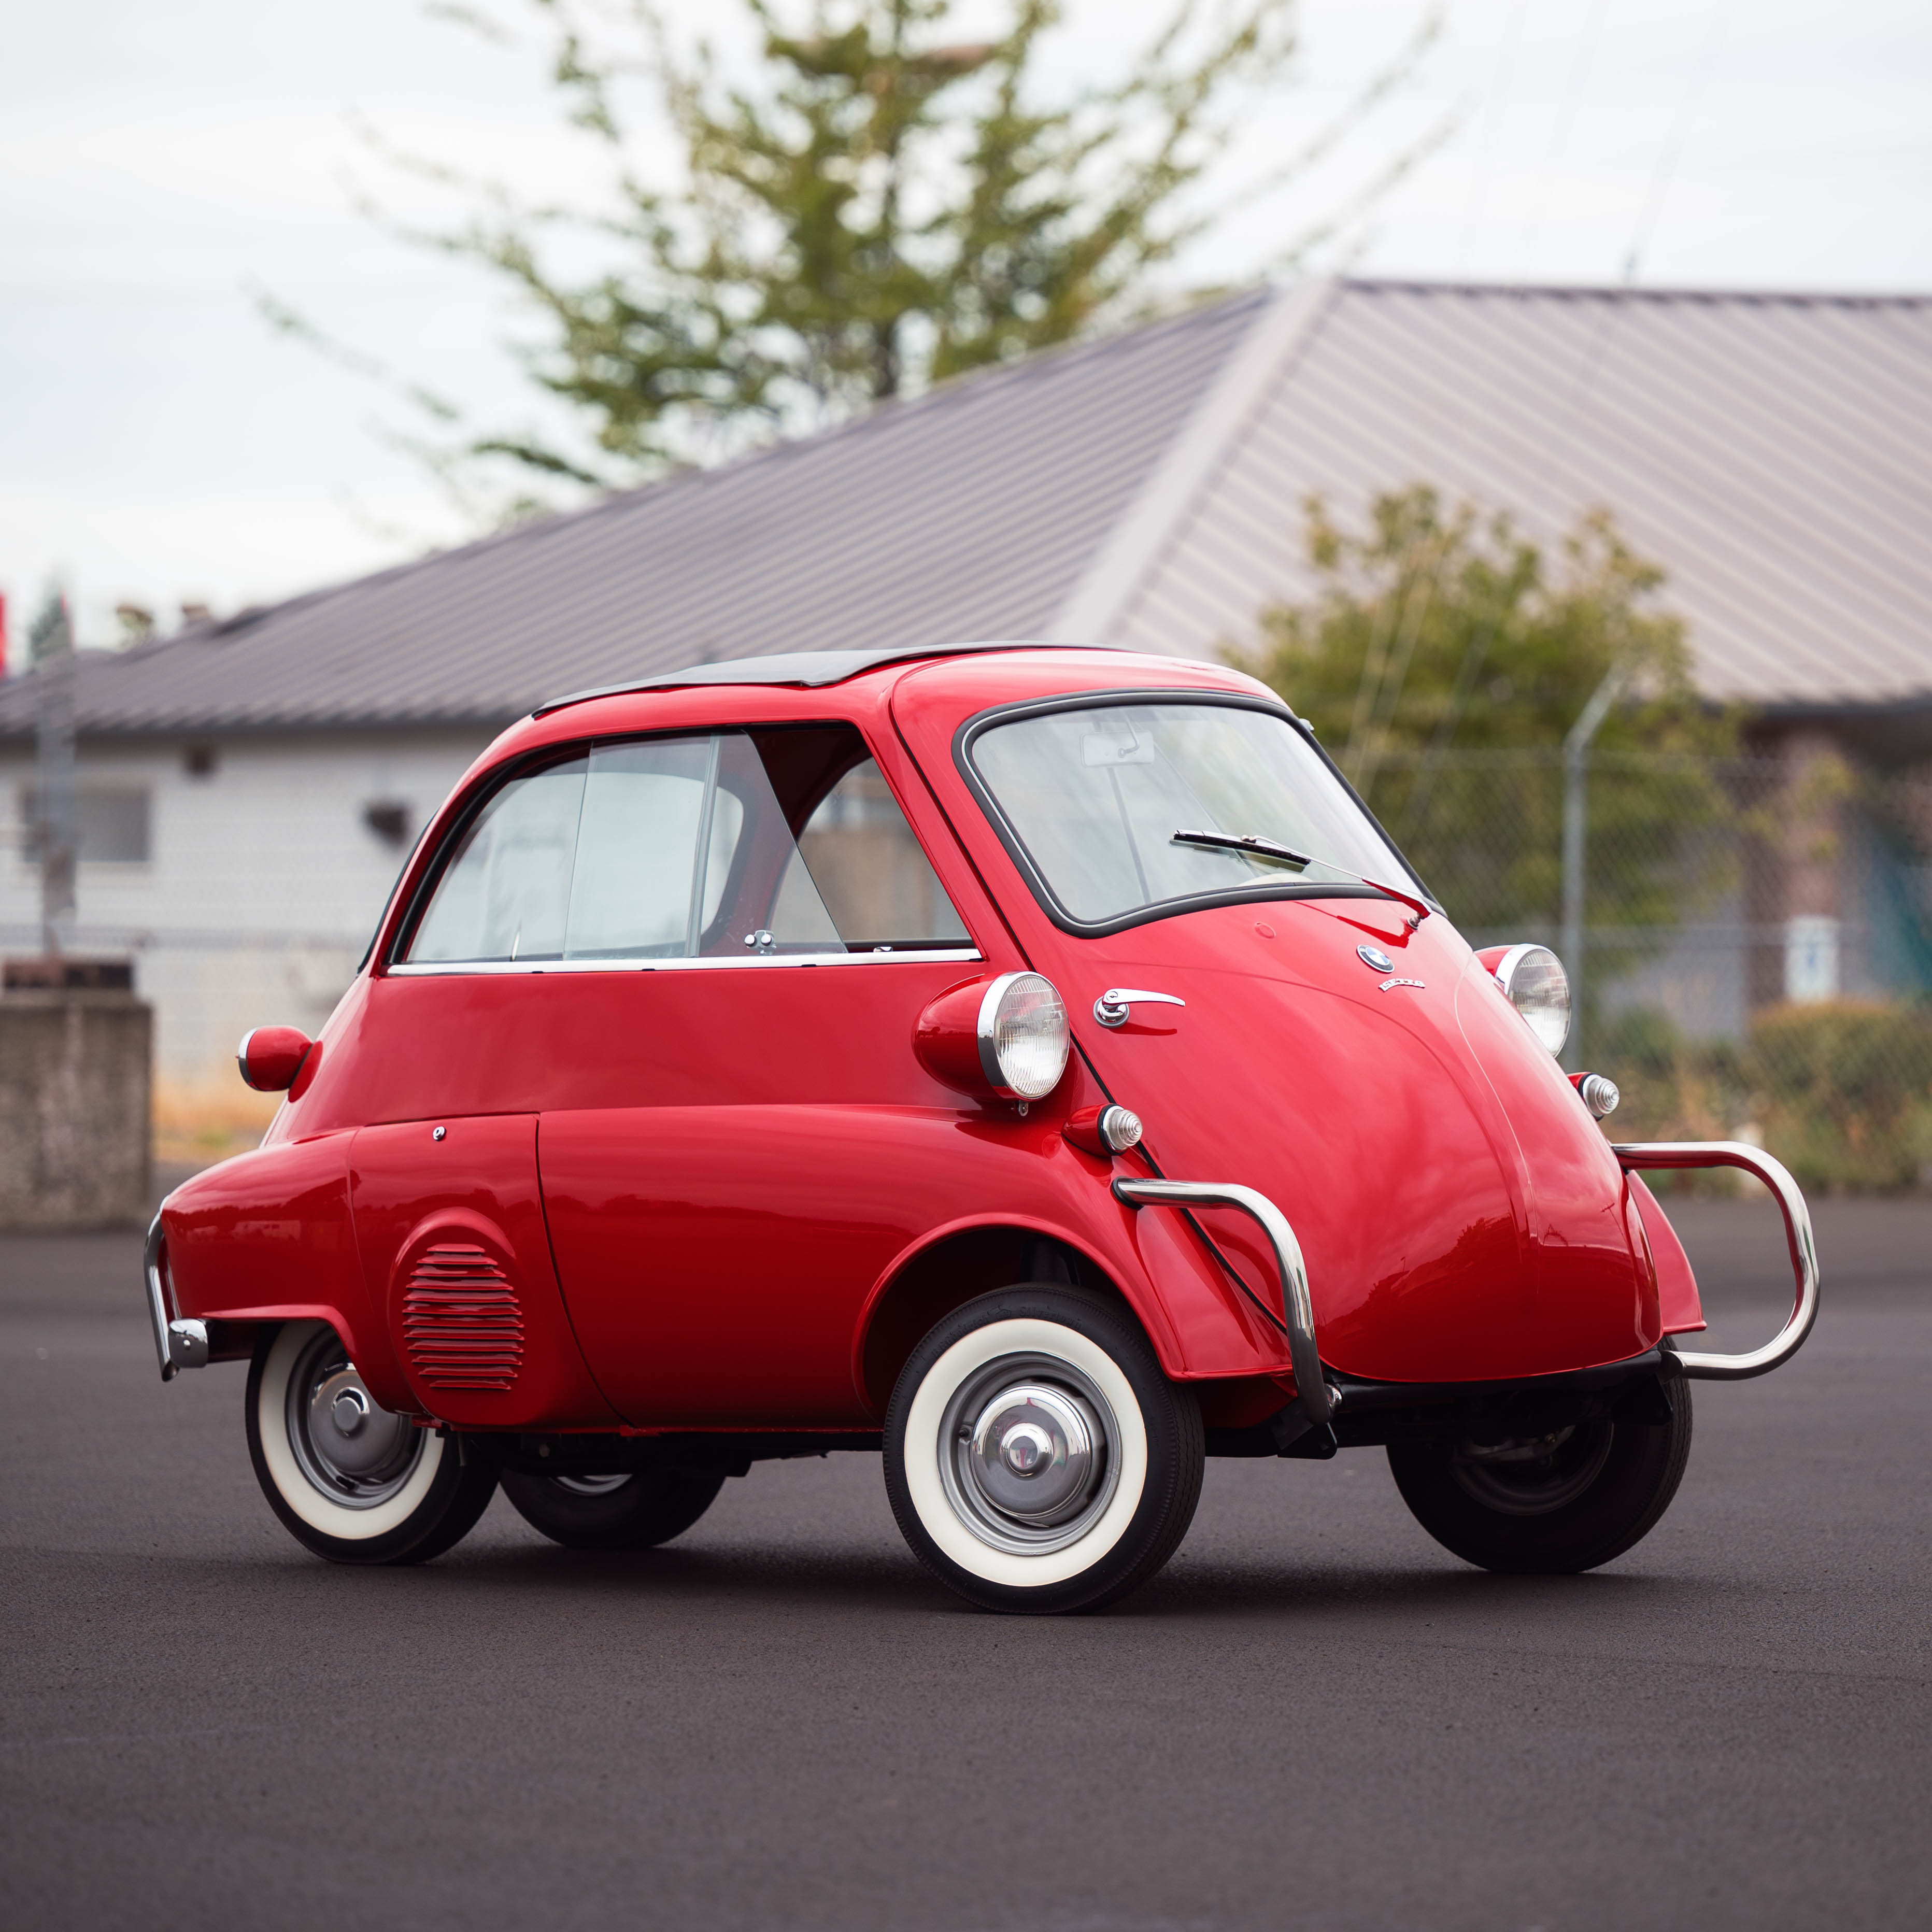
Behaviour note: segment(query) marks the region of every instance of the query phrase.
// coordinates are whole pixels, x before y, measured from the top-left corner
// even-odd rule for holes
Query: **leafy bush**
[[[1802,1186],[1816,1191],[1886,1191],[1926,1184],[1932,1170],[1932,1007],[1920,1003],[1838,1002],[1774,1007],[1757,1016],[1745,1045],[1685,1040],[1666,1014],[1649,1009],[1628,1011],[1602,1025],[1592,1061],[1619,1083],[1624,1101],[1606,1126],[1618,1140],[1744,1138],[1760,1142],[1789,1167]]]
[[[1804,1185],[1838,1190],[1895,1189],[1918,1185],[1932,1163],[1932,1008],[1920,1004],[1843,1001],[1775,1008],[1760,1016],[1751,1029],[1750,1055],[1754,1081],[1763,1093],[1766,1142]]]

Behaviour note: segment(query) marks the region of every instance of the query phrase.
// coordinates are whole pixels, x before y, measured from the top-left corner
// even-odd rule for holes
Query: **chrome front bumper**
[[[1786,1169],[1772,1156],[1744,1143],[1719,1142],[1622,1144],[1612,1149],[1625,1170],[1735,1167],[1756,1176],[1768,1187],[1784,1215],[1796,1283],[1792,1313],[1775,1338],[1758,1349],[1738,1355],[1678,1350],[1675,1360],[1685,1377],[1702,1379],[1744,1379],[1766,1373],[1787,1361],[1806,1339],[1816,1318],[1821,1280],[1810,1216],[1802,1193]],[[1320,1360],[1305,1262],[1292,1226],[1276,1205],[1260,1191],[1238,1184],[1115,1179],[1113,1195],[1128,1206],[1225,1207],[1246,1214],[1259,1225],[1271,1245],[1282,1286],[1284,1321],[1301,1412],[1312,1427],[1330,1429],[1342,1394],[1324,1378]]]
[[[158,1211],[148,1232],[144,1251],[144,1275],[148,1309],[162,1380],[170,1381],[182,1369],[206,1366],[209,1358],[209,1342],[206,1324],[200,1320],[175,1318],[170,1316],[169,1292],[161,1268],[163,1233],[161,1216]]]
[[[1804,1341],[1815,1322],[1820,1300],[1820,1276],[1808,1208],[1794,1179],[1780,1162],[1761,1150],[1739,1142],[1622,1144],[1612,1149],[1625,1170],[1736,1167],[1762,1180],[1777,1202],[1784,1220],[1796,1285],[1792,1314],[1774,1339],[1755,1351],[1737,1354],[1678,1352],[1678,1360],[1686,1377],[1726,1381],[1748,1378],[1768,1372],[1789,1359]]]
[[[1228,1208],[1245,1214],[1259,1224],[1271,1245],[1281,1282],[1286,1328],[1300,1407],[1308,1423],[1318,1430],[1329,1427],[1337,1405],[1336,1395],[1322,1374],[1305,1263],[1297,1237],[1286,1217],[1269,1198],[1258,1190],[1237,1184],[1115,1179],[1112,1187],[1115,1197],[1136,1209],[1144,1204]]]

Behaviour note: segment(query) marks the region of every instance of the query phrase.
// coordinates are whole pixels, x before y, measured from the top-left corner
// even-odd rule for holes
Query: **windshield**
[[[1059,906],[1078,924],[1097,925],[1124,919],[1167,902],[1270,886],[1305,892],[1311,886],[1354,886],[1355,873],[1406,884],[1412,874],[1329,766],[1294,727],[1276,714],[1238,706],[1185,702],[1070,708],[986,728],[970,747],[973,764]],[[1261,838],[1332,862],[1298,869],[1262,855],[1174,842],[1180,830]]]

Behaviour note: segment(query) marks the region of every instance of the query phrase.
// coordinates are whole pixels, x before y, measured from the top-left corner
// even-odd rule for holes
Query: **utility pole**
[[[1586,794],[1587,756],[1590,745],[1609,714],[1626,678],[1626,665],[1614,664],[1593,692],[1563,742],[1562,758],[1564,784],[1562,959],[1570,980],[1573,1019],[1562,1060],[1568,1070],[1576,1071],[1580,1060],[1584,1007]]]
[[[64,598],[57,587],[51,590],[29,635],[35,682],[38,781],[34,827],[40,862],[43,952],[51,959],[64,952],[76,910],[75,880],[78,838],[74,732],[74,652],[70,624]]]

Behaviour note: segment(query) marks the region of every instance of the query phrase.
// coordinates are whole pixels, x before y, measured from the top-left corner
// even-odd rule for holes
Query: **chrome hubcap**
[[[1039,1356],[1010,1356],[988,1364],[961,1385],[946,1407],[940,1438],[940,1472],[946,1495],[959,1519],[982,1542],[1011,1553],[1045,1554],[1075,1542],[1103,1514],[1118,1484],[1118,1460],[1110,1447],[1118,1430],[1105,1399],[1088,1378],[1064,1362]]]
[[[1508,1516],[1527,1516],[1549,1514],[1577,1499],[1596,1481],[1610,1456],[1616,1426],[1608,1420],[1598,1420],[1533,1437],[1506,1438],[1489,1444],[1466,1438],[1451,1457],[1450,1472],[1459,1486],[1485,1508]]]
[[[399,1492],[415,1472],[425,1450],[426,1432],[375,1404],[335,1334],[324,1330],[303,1350],[290,1376],[286,1406],[290,1446],[308,1481],[332,1501],[352,1508],[374,1508]]]

